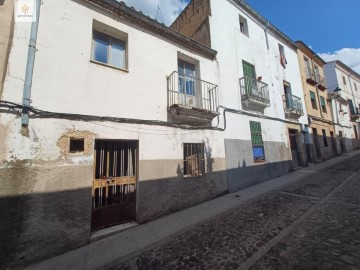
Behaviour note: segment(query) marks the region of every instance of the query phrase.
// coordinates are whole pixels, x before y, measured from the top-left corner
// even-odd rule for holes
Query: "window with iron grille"
[[[204,145],[203,143],[202,143],[184,143],[184,176],[189,177],[200,176],[204,174],[205,172]]]
[[[265,156],[264,145],[262,137],[261,124],[260,122],[250,121],[250,126],[251,136],[253,155],[254,161],[255,163],[264,162],[266,161]]]

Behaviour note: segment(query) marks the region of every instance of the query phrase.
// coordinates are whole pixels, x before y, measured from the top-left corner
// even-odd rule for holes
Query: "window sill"
[[[128,69],[124,69],[113,66],[100,62],[96,61],[91,59],[90,62],[96,64],[106,67],[121,71],[128,73],[129,73],[129,70]]]

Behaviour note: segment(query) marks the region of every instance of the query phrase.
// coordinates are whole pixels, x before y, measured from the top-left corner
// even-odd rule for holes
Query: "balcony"
[[[318,85],[318,88],[321,90],[326,90],[327,87],[326,86],[325,78],[318,74],[314,75],[316,76],[316,80]]]
[[[314,71],[310,68],[305,68],[306,80],[309,84],[314,85],[318,84],[317,83],[316,77]]]
[[[181,74],[175,71],[171,75],[167,77],[168,99],[168,107],[169,117],[172,122],[193,125],[209,125],[213,119],[218,115],[217,109],[219,105],[218,100],[218,86],[209,82],[193,77]]]
[[[297,119],[303,115],[304,115],[302,103],[300,98],[296,96],[288,94],[284,95],[283,96],[284,108],[286,117],[292,119]]]
[[[244,77],[240,78],[240,84],[241,98],[243,105],[249,109],[262,109],[262,110],[270,106],[270,102],[268,86],[266,83],[260,81],[250,77]]]
[[[355,121],[360,118],[360,113],[358,108],[350,108],[350,117],[351,121]]]

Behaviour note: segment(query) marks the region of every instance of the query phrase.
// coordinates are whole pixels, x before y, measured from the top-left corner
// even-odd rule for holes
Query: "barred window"
[[[185,143],[184,146],[184,176],[190,177],[199,176],[203,175],[205,171],[204,147],[203,143],[197,144],[199,143],[197,143]]]
[[[251,137],[253,153],[254,162],[257,163],[264,162],[266,161],[265,156],[264,145],[262,137],[261,125],[260,122],[250,121],[250,125]]]

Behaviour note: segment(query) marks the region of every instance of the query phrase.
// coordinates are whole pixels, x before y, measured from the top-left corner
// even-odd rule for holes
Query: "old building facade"
[[[332,94],[332,96],[337,96],[346,101],[347,103],[338,104],[338,108],[334,112],[335,117],[343,120],[345,123],[337,128],[338,140],[338,145],[341,152],[349,151],[360,148],[360,144],[358,132],[359,132],[359,122],[360,114],[359,110],[360,106],[360,75],[340,61],[333,61],[326,64],[324,68],[326,80],[329,86],[329,90]]]
[[[36,39],[31,33],[35,23],[15,23],[11,50],[2,94],[0,123],[5,135],[1,143],[1,213],[7,213],[0,224],[5,252],[0,255],[2,264],[11,268],[26,264],[82,246],[89,242],[92,232],[102,228],[130,221],[141,223],[219,196],[227,192],[225,153],[223,145],[223,131],[217,125],[219,97],[217,52],[169,28],[122,4],[108,1],[43,0],[41,4]],[[35,60],[28,71],[26,67],[29,39],[36,42]],[[32,74],[31,96],[22,89],[30,70]],[[24,99],[31,100],[30,106],[22,103]]]
[[[335,131],[331,108],[327,98],[322,59],[311,54],[306,45],[299,46],[242,0],[193,0],[169,28],[119,1],[105,0],[44,0],[34,2],[38,18],[32,23],[14,22],[12,0],[1,7],[7,14],[0,19],[7,32],[0,37],[0,74],[2,79],[0,91],[0,134],[3,139],[0,143],[0,211],[7,214],[0,224],[1,244],[0,264],[10,268],[21,267],[87,244],[98,230],[127,222],[142,223],[214,198],[285,174],[296,168],[333,156],[331,133],[350,135],[344,109]],[[339,106],[348,102],[342,95],[331,94],[331,101]],[[317,109],[312,108],[312,91],[315,95]],[[344,147],[348,152],[351,145],[344,141]],[[311,66],[306,66],[305,57],[309,58]],[[313,130],[317,130],[318,136],[312,139]],[[328,147],[322,134],[328,139]]]
[[[324,75],[324,71],[323,67],[325,62],[304,43],[300,40],[295,43],[298,47],[298,55],[300,68],[306,108],[309,119],[309,132],[312,136],[308,140],[308,158],[309,162],[317,162],[331,158],[336,155],[334,125],[331,108],[331,104],[328,100],[327,84]]]
[[[217,58],[220,64],[220,85],[223,97],[223,110],[226,117],[226,129],[224,133],[227,168],[227,178],[230,192],[285,174],[296,167],[307,165],[303,134],[307,119],[302,93],[302,87],[295,43],[243,1],[192,1],[172,25],[173,28],[205,44],[209,45],[218,52]]]

